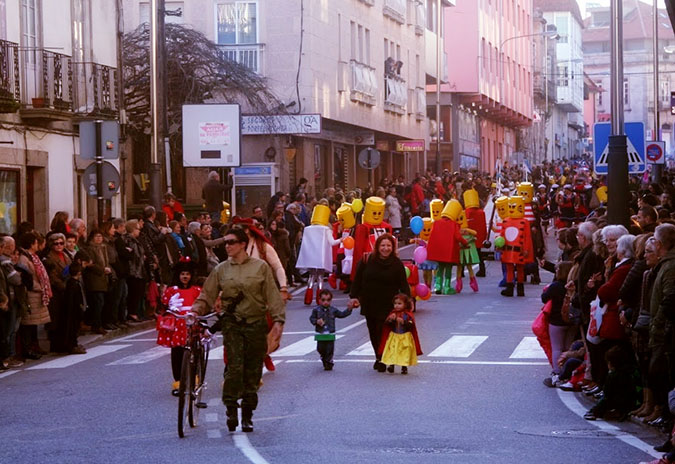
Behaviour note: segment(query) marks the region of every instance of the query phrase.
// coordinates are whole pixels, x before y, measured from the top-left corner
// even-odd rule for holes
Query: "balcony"
[[[264,47],[264,44],[218,44],[219,53],[221,58],[229,61],[233,61],[239,63],[258,74],[263,74],[262,61],[262,55]]]
[[[375,105],[376,101],[376,95],[378,90],[375,69],[365,64],[352,60],[350,61],[351,75],[351,83],[350,100],[358,102],[371,106]]]
[[[407,0],[384,0],[383,13],[384,15],[401,24],[405,24],[406,20],[407,8]]]
[[[115,68],[96,63],[82,62],[75,62],[70,56],[45,50],[22,50],[18,59],[19,66],[14,69],[15,87],[22,86],[19,93],[20,115],[22,119],[37,122],[61,121],[79,117],[116,118],[118,110],[117,99],[117,72]],[[1,74],[8,72],[7,63],[3,61]],[[17,64],[15,59],[12,65]]]
[[[20,107],[20,100],[21,96],[20,91],[19,66],[19,45],[16,43],[0,40],[0,112],[5,113],[15,113]]]
[[[397,113],[398,114],[405,114],[405,107],[408,101],[408,98],[406,86],[406,81],[397,75],[385,76],[385,82],[384,105],[385,110]]]

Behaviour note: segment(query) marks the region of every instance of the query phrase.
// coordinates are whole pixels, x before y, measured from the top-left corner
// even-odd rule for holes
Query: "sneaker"
[[[574,385],[570,382],[569,381],[558,385],[558,389],[559,388],[564,391],[575,391],[577,390]]]
[[[551,376],[547,377],[543,380],[543,384],[548,387],[550,388],[554,388],[555,384],[558,380],[558,375],[556,374],[552,374]]]
[[[11,357],[5,360],[7,367],[12,368],[16,368],[20,367],[24,365],[23,361],[15,357]]]

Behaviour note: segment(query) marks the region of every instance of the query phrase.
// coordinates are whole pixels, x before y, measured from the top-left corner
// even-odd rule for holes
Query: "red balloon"
[[[350,250],[354,248],[354,239],[350,236],[348,237],[346,237],[343,241],[343,247],[346,249],[350,249]]]

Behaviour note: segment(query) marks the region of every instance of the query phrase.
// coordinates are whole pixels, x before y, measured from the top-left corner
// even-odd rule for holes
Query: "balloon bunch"
[[[428,300],[431,296],[431,292],[428,286],[425,283],[421,282],[411,289],[414,296],[421,300]],[[419,266],[427,260],[427,251],[426,246],[421,245],[416,247],[413,253],[413,261]],[[410,229],[415,235],[419,235],[422,231],[424,227],[424,220],[419,216],[414,216],[410,222]],[[409,276],[409,270],[405,273]]]

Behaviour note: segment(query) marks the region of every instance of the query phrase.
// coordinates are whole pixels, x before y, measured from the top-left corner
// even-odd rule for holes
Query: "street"
[[[3,462],[99,463],[176,462],[287,463],[342,462],[499,463],[636,463],[659,454],[650,449],[665,437],[636,423],[588,422],[581,417],[591,404],[583,395],[546,388],[541,381],[551,370],[529,327],[541,306],[539,298],[542,286],[526,285],[526,298],[505,298],[498,295],[499,263],[488,262],[488,278],[479,279],[480,293],[465,290],[458,296],[436,296],[418,305],[417,323],[424,354],[406,376],[373,371],[373,359],[364,319],[356,312],[338,322],[335,370],[324,371],[315,350],[308,309],[297,295],[287,309],[287,321],[281,348],[275,353],[276,371],[264,373],[253,434],[229,433],[225,424],[225,409],[219,398],[222,370],[222,346],[212,350],[207,374],[209,408],[201,411],[198,428],[190,429],[185,439],[179,439],[176,430],[177,400],[170,395],[171,380],[169,350],[156,345],[154,328],[92,346],[86,355],[46,358],[0,375],[0,395],[5,401],[0,432],[4,438]],[[333,302],[343,308],[347,296],[338,291]]]

